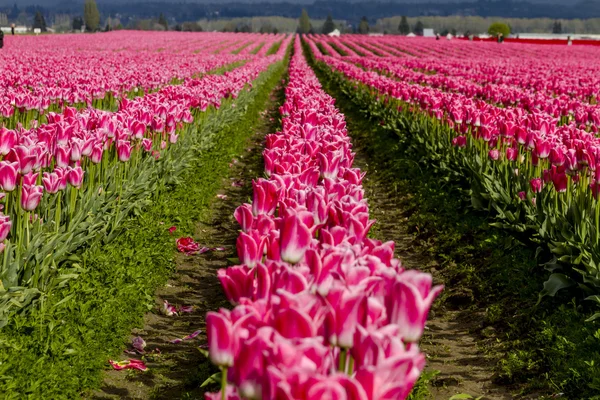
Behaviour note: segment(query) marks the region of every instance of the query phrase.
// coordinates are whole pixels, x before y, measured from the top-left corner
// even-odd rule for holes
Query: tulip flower
[[[43,194],[43,186],[23,186],[21,192],[21,206],[24,210],[28,211],[32,211],[36,209],[40,202]]]
[[[84,176],[84,172],[80,166],[73,168],[69,168],[67,174],[67,180],[69,184],[78,189],[81,188],[83,181]]]
[[[282,220],[281,225],[281,232],[279,242],[281,259],[292,264],[296,264],[302,260],[306,251],[309,247],[312,239],[311,233],[309,229],[302,221],[298,215],[290,215]]]
[[[4,191],[9,192],[15,190],[17,184],[18,168],[18,163],[16,162],[0,161],[0,186]]]
[[[254,230],[251,235],[243,232],[238,236],[237,245],[238,256],[241,262],[251,268],[252,268],[262,259],[265,244],[265,240]]]
[[[226,318],[223,314],[214,312],[208,312],[206,318],[207,335],[208,339],[210,359],[213,364],[224,367],[229,367],[233,366],[234,360],[234,348],[233,327],[231,321]]]
[[[406,271],[396,277],[395,281],[392,285],[386,301],[387,312],[390,322],[399,326],[401,335],[404,340],[410,342],[417,342],[420,338],[423,332],[427,315],[433,301],[443,289],[442,285],[431,288],[432,280],[431,275],[415,271]]]
[[[130,161],[129,160],[131,156],[132,148],[132,147],[130,142],[126,141],[119,141],[117,145],[117,152],[119,161],[124,162]]]
[[[541,192],[541,191],[543,187],[543,183],[542,179],[538,178],[534,178],[530,180],[530,185],[532,192],[537,193]]]
[[[264,180],[259,179],[258,181],[253,181],[253,194],[252,211],[255,216],[262,214],[272,215],[275,209],[277,202],[277,189],[274,183]]]
[[[0,242],[4,242],[10,232],[12,225],[12,221],[11,221],[9,216],[5,215],[0,215]]]
[[[17,135],[15,131],[7,129],[3,127],[0,130],[0,152],[3,156],[7,155],[17,142]]]
[[[244,232],[248,232],[252,227],[254,220],[253,214],[250,206],[246,205],[242,205],[237,208],[234,213],[234,217],[239,224],[241,228]]]

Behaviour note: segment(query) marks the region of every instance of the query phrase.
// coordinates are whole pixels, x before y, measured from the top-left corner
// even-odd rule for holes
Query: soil
[[[148,370],[144,372],[133,370],[107,370],[104,374],[102,387],[91,395],[89,399],[202,399],[206,390],[219,389],[212,385],[202,388],[201,384],[210,376],[217,371],[197,348],[206,343],[205,328],[205,312],[231,306],[223,293],[217,277],[217,269],[229,267],[237,256],[236,241],[240,228],[233,217],[234,209],[251,198],[252,189],[251,180],[262,174],[262,152],[264,136],[276,130],[278,122],[278,111],[284,90],[280,85],[272,93],[266,109],[262,114],[254,135],[249,139],[246,152],[232,161],[230,176],[224,178],[222,190],[218,194],[228,196],[224,199],[216,198],[202,219],[197,223],[193,237],[199,244],[210,248],[223,247],[225,251],[210,251],[199,255],[187,256],[181,253],[175,253],[176,271],[166,286],[156,292],[155,309],[145,315],[143,328],[132,330],[131,337],[141,336],[147,342],[145,360]],[[160,311],[165,300],[175,306],[193,306],[193,312],[168,317]],[[177,344],[169,343],[174,339],[184,337],[198,330],[202,331],[197,338]],[[125,354],[122,359],[141,357]]]
[[[466,309],[471,304],[463,304],[459,301],[452,302],[458,309],[448,309],[449,304],[441,304],[438,300],[430,313],[421,346],[427,357],[426,371],[438,374],[431,380],[429,389],[431,397],[436,400],[447,400],[455,394],[468,394],[476,398],[495,400],[515,398],[504,387],[494,384],[494,361],[488,359],[478,346],[480,337],[476,332],[480,329],[483,316]],[[444,284],[444,276],[436,269],[437,261],[427,254],[427,250],[415,238],[406,222],[408,213],[406,200],[410,194],[398,192],[389,184],[390,180],[386,178],[382,172],[378,171],[375,163],[369,165],[369,158],[361,148],[361,141],[354,141],[354,150],[357,154],[354,165],[367,173],[363,183],[370,208],[371,218],[377,221],[374,227],[373,236],[382,241],[394,240],[396,245],[395,252],[406,269],[419,269],[433,274],[435,284]],[[347,117],[350,137],[356,122]]]

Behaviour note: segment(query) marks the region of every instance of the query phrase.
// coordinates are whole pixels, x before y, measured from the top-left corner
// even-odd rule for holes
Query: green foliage
[[[552,33],[555,34],[561,34],[563,30],[562,27],[562,23],[559,21],[555,21],[553,24]]]
[[[164,27],[166,31],[167,29],[168,31],[168,23],[163,13],[161,12],[158,19],[158,24]]]
[[[95,32],[99,28],[100,20],[100,14],[98,10],[97,5],[95,0],[86,0],[84,6],[84,19],[87,31]]]
[[[360,21],[358,28],[358,33],[363,34],[368,34],[369,32],[369,24],[367,18],[364,16],[363,16]]]
[[[416,23],[413,31],[415,35],[419,36],[423,36],[424,30],[424,25],[419,19]]]
[[[158,193],[152,204],[136,217],[126,221],[126,229],[109,244],[92,246],[82,254],[78,263],[82,271],[81,278],[49,296],[43,306],[26,314],[16,315],[0,334],[0,389],[4,399],[64,399],[79,398],[83,389],[96,387],[100,384],[101,372],[109,358],[118,356],[129,337],[131,328],[140,324],[144,313],[154,305],[154,290],[165,283],[173,268],[174,238],[168,234],[168,227],[175,224],[183,234],[192,233],[194,222],[214,198],[214,194],[222,184],[222,177],[228,173],[230,159],[243,150],[254,123],[268,98],[270,91],[281,79],[284,64],[279,62],[254,83],[255,90],[242,92],[232,108],[233,100],[224,101],[219,111],[213,111],[196,126],[195,142],[188,142],[187,151],[193,154],[192,163],[181,180],[169,190]]]
[[[310,21],[310,19],[306,10],[307,9],[302,9],[302,11],[301,15],[299,19],[298,29],[298,33],[305,34],[306,34],[310,33],[311,29],[312,29]]]
[[[280,47],[281,47],[282,41],[277,41],[279,42],[274,43],[271,47],[267,52],[266,55],[270,55],[275,54],[278,52]]]
[[[398,27],[398,30],[401,35],[408,35],[410,32],[410,27],[406,16],[402,16],[401,20]]]
[[[488,34],[494,37],[499,36],[497,35],[501,34],[505,37],[509,36],[511,32],[509,25],[505,23],[501,22],[494,22],[489,26],[488,30]]]
[[[47,28],[45,19],[43,15],[40,11],[37,11],[34,18],[33,27],[35,29],[40,29],[42,33],[43,32],[47,32]]]
[[[72,23],[72,29],[75,31],[80,31],[83,26],[84,22],[82,17],[74,17]]]
[[[335,25],[334,23],[331,15],[328,15],[328,16],[325,22],[322,27],[322,33],[324,34],[328,34],[335,30]]]

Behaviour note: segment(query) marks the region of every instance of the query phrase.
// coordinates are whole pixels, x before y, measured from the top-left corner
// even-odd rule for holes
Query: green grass
[[[600,399],[600,323],[584,321],[592,314],[574,300],[578,295],[577,291],[565,291],[553,298],[546,298],[538,305],[538,296],[546,276],[536,257],[537,249],[514,237],[507,231],[490,227],[487,214],[475,211],[470,204],[468,187],[434,174],[423,160],[412,159],[401,151],[397,135],[381,125],[381,120],[369,118],[369,111],[343,93],[339,86],[348,83],[321,66],[315,69],[325,89],[337,99],[336,104],[347,117],[349,130],[354,144],[367,154],[370,166],[403,198],[403,224],[408,224],[420,248],[436,258],[447,287],[439,300],[443,307],[459,308],[469,315],[482,310],[487,311],[482,326],[494,334],[490,337],[481,337],[480,346],[497,361],[497,383],[508,385],[521,394],[534,393],[541,398],[545,393],[564,393],[568,399]],[[415,390],[420,397],[413,393],[413,398],[427,398],[422,381]]]
[[[198,154],[181,184],[162,193],[140,216],[127,222],[123,234],[106,246],[93,246],[84,252],[80,266],[85,271],[70,286],[52,296],[43,308],[34,310],[29,314],[15,316],[9,325],[0,332],[0,390],[4,399],[66,399],[77,398],[83,390],[96,387],[101,383],[101,370],[107,367],[107,360],[120,354],[132,328],[141,324],[144,313],[153,307],[155,289],[164,284],[174,268],[174,238],[167,233],[168,226],[177,225],[180,233],[191,233],[195,222],[213,198],[229,168],[228,164],[233,156],[242,152],[252,128],[272,89],[280,81],[284,66],[282,62],[260,77],[253,91],[241,93],[232,109],[230,101],[224,102],[220,111],[207,118],[198,133],[208,139],[192,150]]]
[[[276,54],[279,50],[280,46],[281,47],[283,40],[282,40],[274,43],[269,49],[266,54],[267,56],[270,55]]]

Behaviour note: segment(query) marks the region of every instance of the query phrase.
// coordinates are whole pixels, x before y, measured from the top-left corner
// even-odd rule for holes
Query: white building
[[[27,33],[27,27],[25,26],[15,26],[15,34],[23,34]],[[0,30],[6,34],[10,34],[11,32],[11,27],[9,26],[2,26],[1,28],[0,26]]]
[[[428,28],[424,29],[423,30],[423,37],[433,37],[435,36],[434,31],[434,29]]]

